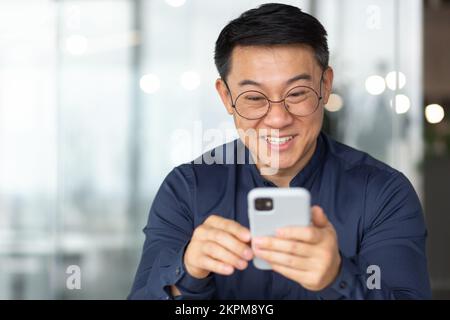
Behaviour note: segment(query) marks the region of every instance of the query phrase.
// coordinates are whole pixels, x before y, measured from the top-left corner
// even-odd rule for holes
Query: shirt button
[[[181,271],[179,267],[177,267],[175,271],[176,275],[179,275]]]
[[[343,281],[341,281],[339,285],[339,286],[341,289],[345,289],[347,286],[347,282]]]

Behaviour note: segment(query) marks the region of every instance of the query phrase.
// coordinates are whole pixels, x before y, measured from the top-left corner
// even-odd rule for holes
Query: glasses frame
[[[227,82],[223,79],[228,91],[229,91],[230,97],[232,103],[232,107],[236,110],[236,112],[239,116],[248,120],[258,120],[264,118],[270,111],[273,104],[283,103],[286,110],[292,115],[298,117],[306,117],[314,114],[317,110],[323,97],[321,94],[322,92],[322,87],[323,77],[325,70],[321,74],[319,89],[320,95],[314,88],[307,86],[296,86],[288,90],[288,91],[283,99],[278,101],[271,100],[263,93],[259,91],[255,90],[248,90],[243,92],[238,95],[234,101],[233,100],[232,94]],[[317,104],[313,111],[306,115],[297,115],[293,113],[289,110],[289,106],[286,103],[286,99],[291,91],[298,88],[307,88],[311,90],[315,93],[318,98]],[[262,116],[255,118],[249,118],[241,115],[236,107],[236,103],[240,96],[249,92],[253,92],[257,93],[262,94],[268,102],[269,105],[266,112]]]

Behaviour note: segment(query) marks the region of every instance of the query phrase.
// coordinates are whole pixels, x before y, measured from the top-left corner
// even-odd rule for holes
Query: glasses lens
[[[319,103],[319,98],[316,92],[310,88],[306,87],[296,87],[291,89],[286,96],[286,106],[291,113],[300,116],[306,116],[314,113]]]
[[[269,103],[266,97],[262,93],[255,91],[248,91],[241,94],[237,99],[235,103],[235,107],[239,115],[248,119],[258,119],[264,116],[268,112]]]

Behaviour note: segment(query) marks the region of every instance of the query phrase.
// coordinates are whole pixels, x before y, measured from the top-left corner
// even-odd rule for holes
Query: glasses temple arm
[[[235,102],[234,104],[233,99],[231,91],[225,79],[222,79],[222,80],[224,83],[229,93],[233,109],[234,107],[235,109]]]
[[[319,93],[319,100],[322,100],[323,96],[322,95],[322,86],[323,78],[325,71],[325,69],[322,73],[320,82]]]

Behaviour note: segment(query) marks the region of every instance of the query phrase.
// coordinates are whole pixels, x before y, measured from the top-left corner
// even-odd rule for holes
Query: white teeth
[[[293,136],[288,136],[280,138],[274,137],[265,137],[266,141],[272,144],[281,144],[285,143],[293,138]]]

